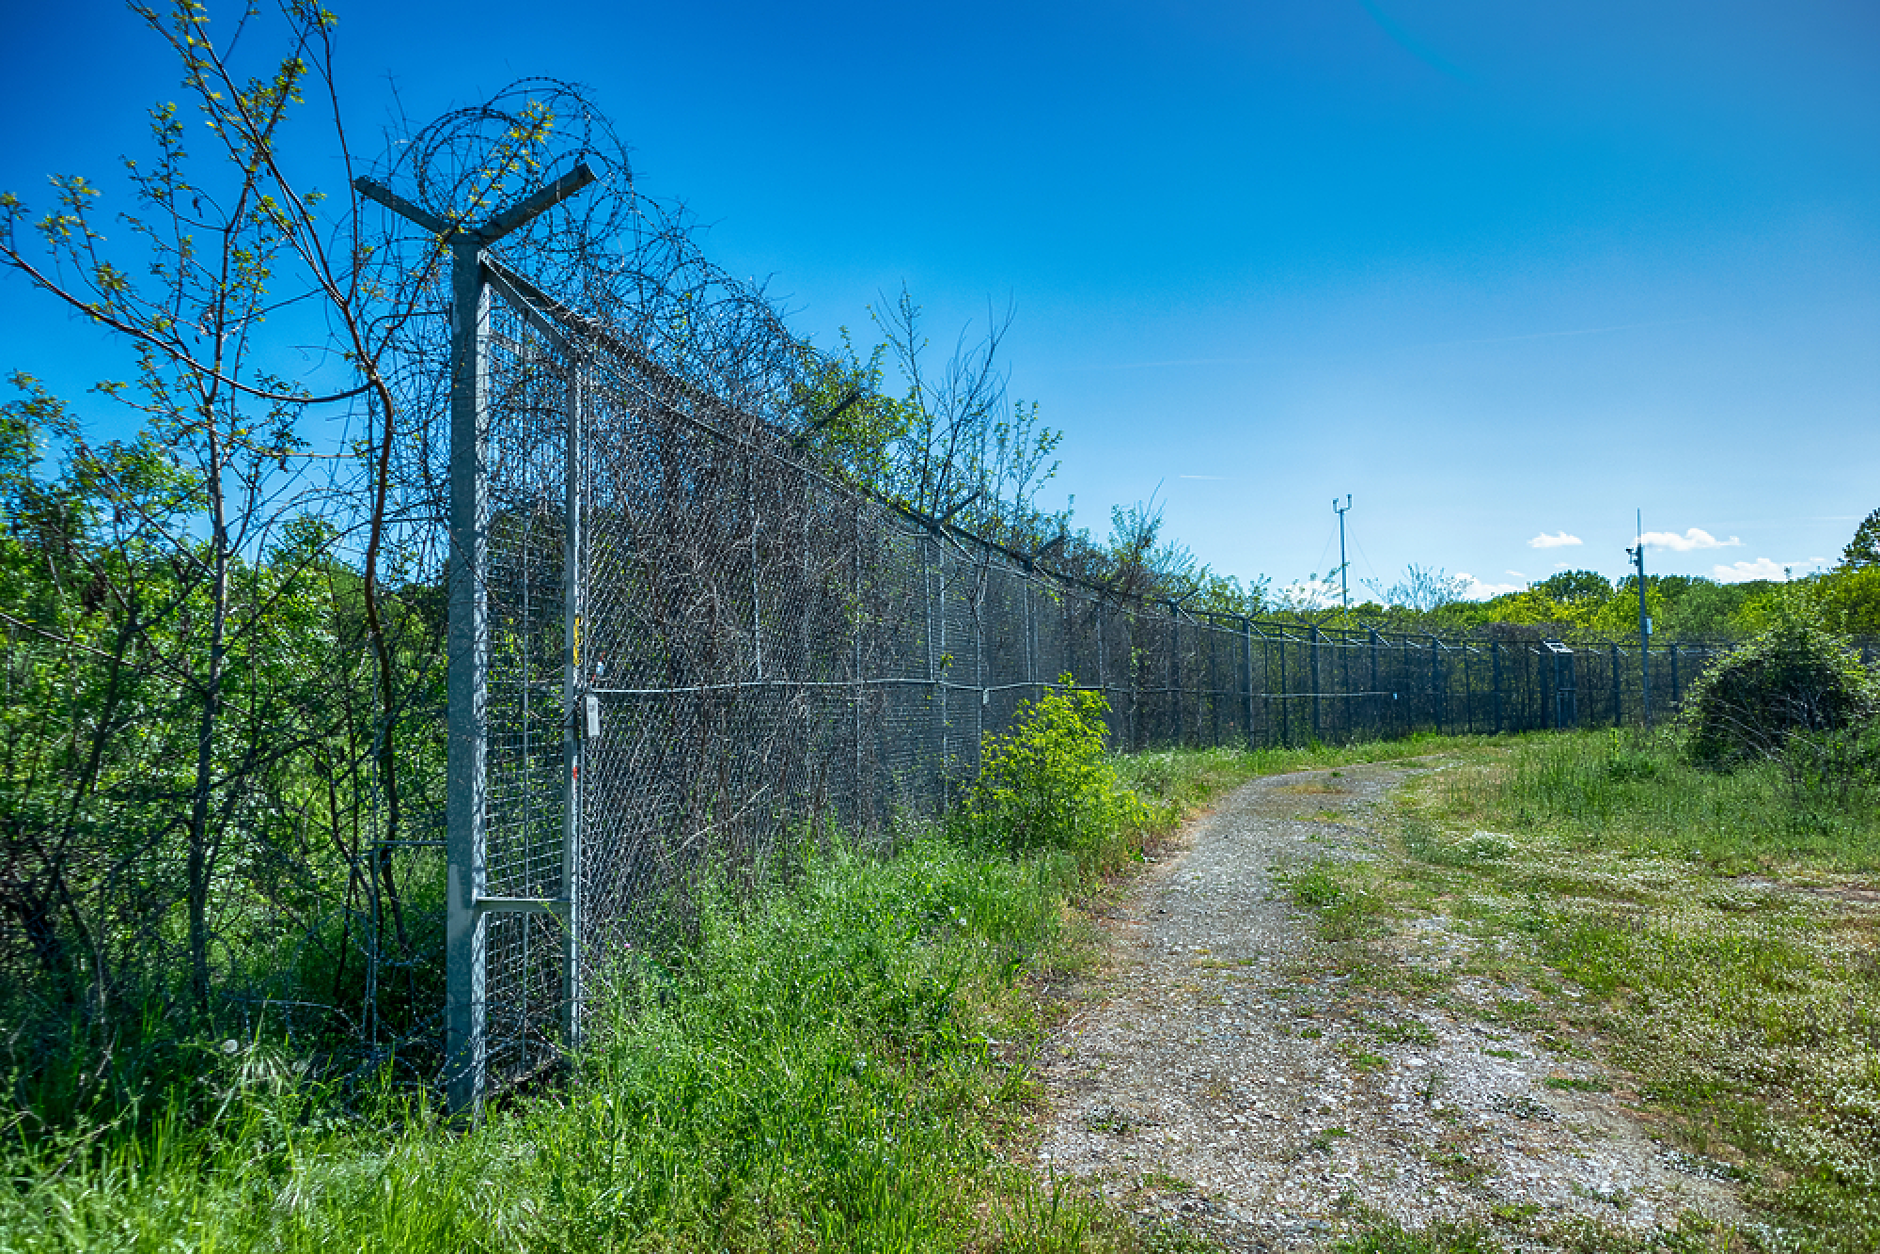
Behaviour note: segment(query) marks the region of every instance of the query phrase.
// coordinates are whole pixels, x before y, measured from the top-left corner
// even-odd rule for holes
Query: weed
[[[1158,1170],[1149,1170],[1140,1177],[1140,1186],[1143,1190],[1158,1192],[1188,1192],[1194,1188],[1193,1182],[1181,1177]]]
[[[1445,1143],[1426,1154],[1429,1162],[1452,1179],[1465,1184],[1475,1184],[1488,1176],[1491,1168],[1455,1144]]]
[[[1355,1016],[1356,1024],[1384,1043],[1430,1045],[1436,1041],[1435,1033],[1424,1024],[1414,1019],[1373,1020],[1360,1016]]]
[[[1503,1254],[1503,1248],[1484,1226],[1474,1223],[1438,1222],[1419,1230],[1407,1229],[1395,1220],[1376,1214],[1365,1214],[1361,1220],[1361,1231],[1341,1238],[1332,1245],[1333,1254]]]
[[[1319,1131],[1306,1142],[1305,1151],[1316,1153],[1329,1153],[1337,1140],[1350,1137],[1351,1133],[1343,1127],[1329,1127]]]
[[[1350,941],[1368,934],[1374,927],[1379,908],[1375,900],[1350,886],[1335,863],[1320,860],[1293,872],[1283,872],[1277,877],[1298,905],[1318,911],[1317,928],[1321,937],[1329,941]]]

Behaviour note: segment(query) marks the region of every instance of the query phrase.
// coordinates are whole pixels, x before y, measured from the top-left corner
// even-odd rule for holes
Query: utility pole
[[[1345,515],[1351,507],[1352,498],[1348,492],[1343,507],[1339,505],[1336,496],[1333,500],[1333,508],[1339,517],[1340,537],[1340,551],[1341,601],[1344,612],[1348,616],[1349,608],[1348,579],[1348,563],[1346,555],[1346,532]]]
[[[1634,565],[1637,578],[1639,632],[1641,660],[1642,709],[1645,725],[1649,729],[1652,725],[1649,679],[1649,651],[1650,621],[1648,616],[1644,559],[1645,546],[1642,529],[1642,510],[1637,517],[1636,546],[1626,550]]]

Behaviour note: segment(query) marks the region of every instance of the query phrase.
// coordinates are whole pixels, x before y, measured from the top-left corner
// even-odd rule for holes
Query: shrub
[[[1011,730],[987,734],[982,741],[980,773],[967,792],[961,818],[974,834],[1017,851],[1051,846],[1086,854],[1098,852],[1116,834],[1148,823],[1148,809],[1105,759],[1103,717],[1109,705],[1100,693],[1073,689],[1068,674],[1060,680],[1065,685],[1020,706]]]
[[[1880,689],[1857,655],[1790,606],[1770,628],[1702,673],[1687,693],[1681,718],[1687,754],[1700,765],[1724,770],[1746,761],[1779,755],[1795,733],[1833,732],[1870,722],[1880,708]]]

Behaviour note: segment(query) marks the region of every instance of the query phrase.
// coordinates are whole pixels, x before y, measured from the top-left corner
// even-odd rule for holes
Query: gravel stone
[[[1401,766],[1364,766],[1270,777],[1245,785],[1189,827],[1104,919],[1108,961],[1079,986],[1056,991],[1085,1007],[1056,1030],[1035,1068],[1045,1098],[1036,1158],[1057,1177],[1076,1176],[1149,1224],[1201,1233],[1234,1250],[1301,1250],[1328,1247],[1365,1208],[1417,1229],[1439,1219],[1488,1221],[1491,1207],[1535,1204],[1541,1221],[1580,1217],[1642,1236],[1674,1225],[1684,1211],[1741,1223],[1736,1181],[1722,1165],[1665,1150],[1615,1092],[1547,1089],[1549,1076],[1618,1084],[1587,1060],[1554,1056],[1534,1035],[1471,1019],[1464,1003],[1521,999],[1525,991],[1458,979],[1446,1010],[1403,992],[1352,992],[1330,967],[1331,950],[1276,882],[1276,873],[1323,858],[1363,858],[1375,807],[1412,771]],[[1440,917],[1405,928],[1404,950],[1412,963],[1444,964],[1466,944]]]

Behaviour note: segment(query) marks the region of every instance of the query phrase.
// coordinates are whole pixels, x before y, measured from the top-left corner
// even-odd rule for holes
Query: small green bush
[[[1105,757],[1103,717],[1109,705],[1101,693],[1075,690],[1068,675],[1061,678],[1063,686],[1021,706],[1009,732],[987,734],[982,741],[980,774],[968,790],[960,818],[973,835],[1013,850],[1059,848],[1085,855],[1097,854],[1120,834],[1145,826],[1151,817],[1147,805],[1125,785]]]
[[[1792,608],[1767,630],[1702,673],[1687,693],[1681,718],[1686,751],[1697,765],[1726,770],[1746,762],[1779,756],[1795,733],[1833,732],[1873,721],[1880,704],[1875,679],[1851,650]]]

